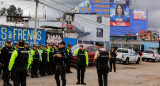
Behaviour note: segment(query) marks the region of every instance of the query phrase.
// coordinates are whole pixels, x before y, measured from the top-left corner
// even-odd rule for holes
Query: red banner
[[[110,22],[110,26],[130,26],[130,23],[128,22]]]

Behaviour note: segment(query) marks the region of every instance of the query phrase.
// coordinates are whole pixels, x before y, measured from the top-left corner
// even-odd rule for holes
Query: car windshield
[[[145,50],[144,53],[153,53],[153,51],[151,50]]]
[[[118,49],[117,52],[122,53],[128,53],[128,50],[124,49]]]
[[[74,51],[79,48],[79,45],[75,45],[70,49],[73,51]],[[84,46],[84,50],[86,47],[87,46]]]

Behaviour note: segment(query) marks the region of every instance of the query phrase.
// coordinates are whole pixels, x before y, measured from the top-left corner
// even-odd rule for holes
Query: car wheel
[[[140,58],[138,58],[136,62],[136,64],[139,64],[140,62]]]
[[[125,62],[125,65],[128,65],[129,63],[129,58],[127,58]]]
[[[156,58],[152,61],[157,62],[158,62],[158,59]]]

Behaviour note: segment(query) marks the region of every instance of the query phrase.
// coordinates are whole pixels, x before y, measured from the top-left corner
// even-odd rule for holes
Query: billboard
[[[147,10],[146,9],[142,10],[136,10],[138,9],[134,10],[134,20],[147,20]]]
[[[140,39],[145,40],[151,41],[150,40],[154,41],[158,41],[159,39],[159,32],[153,31],[146,31],[140,30],[139,33]]]
[[[110,25],[113,26],[129,26],[130,25],[129,22],[129,0],[111,0],[110,11]]]
[[[63,42],[63,33],[59,33],[47,32],[46,35],[47,33],[46,38],[46,43],[55,44],[57,44],[61,42],[62,40]]]
[[[97,16],[102,17],[102,16],[106,17],[110,17],[110,0],[90,0],[91,6],[92,13],[93,12],[97,13]]]
[[[11,40],[11,43],[13,47],[14,43],[19,41],[20,40],[24,40],[24,41],[29,43],[30,46],[32,46],[34,42],[34,29],[19,28],[9,27],[4,26],[0,26],[0,46],[1,48],[4,44],[5,46],[5,44],[8,39]],[[46,31],[44,30],[37,30],[37,37],[36,44],[38,45],[45,44],[45,40],[42,38],[46,38]]]

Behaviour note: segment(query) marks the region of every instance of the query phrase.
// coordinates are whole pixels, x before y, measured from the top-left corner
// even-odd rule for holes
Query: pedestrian
[[[103,48],[103,44],[99,43],[98,45],[98,49],[99,49],[96,53],[94,58],[94,62],[96,65],[98,77],[98,80],[99,86],[108,86],[108,75],[109,71],[108,62],[110,58],[109,52],[105,50],[107,49]]]
[[[37,73],[38,72],[38,68],[39,64],[40,54],[38,48],[38,46],[37,45],[33,45],[33,48],[31,52],[32,52],[31,57],[32,64],[31,71],[31,78],[36,78],[34,77],[38,78],[39,77]]]
[[[56,61],[56,65],[55,78],[57,85],[58,86],[60,86],[60,81],[59,76],[61,76],[62,84],[62,86],[66,86],[66,71],[67,65],[66,67],[67,61],[65,61],[69,58],[67,50],[65,48],[65,42],[61,41],[63,42],[60,42],[58,51],[56,53],[55,57]]]
[[[20,86],[21,83],[21,86],[26,86],[27,68],[28,70],[31,63],[31,60],[29,51],[27,51],[24,47],[25,40],[24,42],[24,40],[20,40],[19,43],[19,47],[18,49],[13,51],[10,61],[9,65],[8,69],[9,67],[9,71],[11,71],[14,65],[15,69],[15,73],[14,71],[15,75],[14,73],[15,76],[13,81],[14,85],[15,86]]]
[[[47,49],[46,50],[46,45],[43,46],[42,56],[41,54],[42,58],[41,60],[42,60],[41,68],[42,66],[41,75],[42,76],[46,76],[47,63],[49,62],[49,53]]]
[[[78,82],[75,84],[81,84],[86,85],[86,83],[84,81],[84,77],[86,69],[86,65],[88,68],[88,56],[87,51],[84,50],[83,45],[80,45],[78,49],[75,51],[74,55],[77,55],[77,66],[76,64],[77,68],[77,76]]]
[[[2,59],[3,73],[2,77],[4,82],[3,86],[13,86],[9,83],[9,79],[10,73],[8,69],[9,60],[10,60],[12,52],[13,52],[13,48],[11,46],[11,41],[9,40],[8,39],[4,47],[2,48],[1,53]]]
[[[67,49],[69,56],[68,60],[66,61],[68,61],[67,64],[67,73],[72,73],[70,69],[71,65],[72,55],[73,57],[72,52],[71,48],[73,46],[70,44],[68,44],[68,48]]]
[[[112,72],[112,65],[114,69],[114,72],[116,72],[116,57],[117,55],[114,47],[112,47],[110,53],[111,57],[110,62],[110,72]]]

